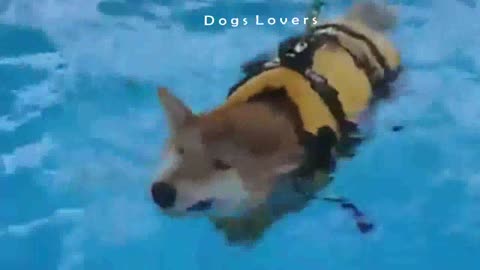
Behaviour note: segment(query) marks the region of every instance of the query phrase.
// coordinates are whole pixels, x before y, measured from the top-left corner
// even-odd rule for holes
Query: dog
[[[243,67],[245,77],[231,88],[224,104],[206,113],[195,114],[166,88],[160,88],[158,94],[160,102],[166,112],[170,133],[167,149],[166,168],[150,187],[153,200],[166,215],[174,217],[189,216],[205,216],[211,219],[217,229],[223,231],[229,244],[256,243],[273,223],[288,213],[300,211],[320,191],[331,182],[336,160],[344,156],[359,143],[358,135],[360,118],[363,113],[372,109],[377,101],[388,97],[392,91],[390,85],[401,69],[399,52],[386,37],[386,31],[392,29],[395,23],[395,13],[392,8],[370,2],[364,2],[353,6],[345,16],[332,21],[323,22],[304,34],[280,42],[275,58],[250,61]]]

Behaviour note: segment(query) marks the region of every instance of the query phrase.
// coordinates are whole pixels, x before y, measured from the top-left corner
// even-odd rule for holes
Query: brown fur
[[[245,187],[262,200],[267,196],[272,187],[273,179],[280,173],[299,164],[303,150],[300,145],[296,130],[298,126],[298,118],[287,98],[264,98],[224,108],[197,116],[187,115],[183,125],[170,123],[175,135],[171,140],[170,144],[176,148],[182,148],[184,158],[181,167],[173,172],[165,181],[169,182],[176,178],[196,178],[200,182],[206,180],[215,170],[207,163],[216,158],[220,158],[234,167],[245,181]],[[160,89],[159,94],[160,98],[164,104],[166,99],[173,98],[165,89]]]
[[[206,185],[208,180],[216,171],[209,163],[216,158],[220,158],[230,164],[236,169],[244,182],[245,187],[251,196],[249,209],[249,214],[238,217],[211,217],[217,227],[225,232],[227,239],[232,242],[249,242],[257,240],[273,222],[285,213],[302,207],[307,203],[302,201],[301,206],[289,205],[284,205],[280,214],[274,214],[279,210],[273,210],[266,202],[277,185],[276,180],[278,176],[298,166],[302,159],[303,149],[301,145],[303,131],[298,111],[296,107],[285,94],[279,91],[277,95],[261,95],[254,97],[246,103],[240,103],[233,106],[223,107],[210,112],[195,116],[188,111],[184,112],[176,111],[181,117],[169,116],[184,124],[170,123],[173,135],[170,143],[171,147],[182,150],[184,158],[179,167],[162,181],[172,183],[178,179],[185,179],[194,178],[196,185]],[[168,104],[179,102],[164,89],[159,89],[159,97],[167,111],[173,111]]]
[[[325,105],[319,109],[315,106],[324,103],[316,93],[302,92],[302,88],[310,88],[302,76],[285,68],[278,68],[258,81],[262,91],[255,92],[252,85],[248,84],[246,88],[250,95],[240,95],[232,97],[225,103],[229,106],[222,106],[210,112],[194,115],[189,108],[163,88],[159,90],[160,101],[166,111],[171,133],[169,146],[182,159],[157,180],[174,187],[177,192],[176,205],[163,211],[171,215],[186,215],[191,205],[211,198],[219,202],[223,200],[232,203],[233,207],[222,205],[215,207],[225,209],[226,213],[212,215],[208,212],[200,213],[208,215],[219,229],[223,231],[230,242],[253,242],[259,239],[265,230],[276,220],[291,211],[298,211],[305,207],[309,199],[298,192],[288,183],[280,179],[282,175],[299,166],[303,159],[304,151],[305,131],[317,130],[319,122],[336,128],[336,120],[329,114]],[[352,86],[347,81],[355,85],[357,72],[345,79],[345,62],[352,61],[368,62],[372,65],[368,70],[381,70],[372,55],[364,55],[368,50],[363,43],[339,33],[338,38],[341,45],[352,49],[343,54],[330,50],[329,46],[315,56],[323,74],[334,73],[329,81],[338,83],[337,90],[341,88],[340,101],[352,110],[353,117],[368,105],[358,98],[358,92],[352,92]],[[393,20],[386,21],[393,16],[376,9],[370,21],[363,21],[368,14],[367,9],[358,7],[350,12],[346,19],[360,23],[351,26],[371,34],[369,28],[386,31],[393,24]],[[331,181],[328,173],[318,172],[307,188],[309,192],[316,193]],[[394,68],[399,60],[396,53],[387,53],[386,62]],[[293,198],[284,203],[271,204],[270,200],[278,194]],[[376,39],[372,42],[383,45],[388,44],[379,33],[370,35]],[[288,95],[282,85],[288,86],[301,94],[297,96]],[[237,206],[245,207],[240,215],[230,215],[230,210],[238,210]],[[307,102],[311,107],[296,106]],[[332,66],[342,60],[333,72]],[[313,103],[312,96],[320,100]]]

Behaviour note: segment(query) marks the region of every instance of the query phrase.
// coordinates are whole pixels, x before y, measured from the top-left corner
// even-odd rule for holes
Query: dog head
[[[286,117],[281,116],[263,103],[247,103],[227,108],[221,108],[205,114],[196,115],[184,104],[165,89],[159,89],[159,97],[167,116],[170,132],[166,154],[165,167],[150,188],[153,199],[163,212],[172,216],[196,216],[200,215],[217,216],[228,216],[241,214],[264,202],[274,186],[276,177],[295,168],[301,160],[302,151],[291,124]]]

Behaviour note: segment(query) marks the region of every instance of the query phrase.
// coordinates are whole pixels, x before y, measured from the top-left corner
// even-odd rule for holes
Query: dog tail
[[[366,0],[354,5],[351,9],[346,16],[346,19],[352,21],[356,21],[365,25],[374,30],[382,32],[392,29],[396,25],[397,19],[396,11],[391,7],[386,5],[385,3],[381,4],[371,0]]]

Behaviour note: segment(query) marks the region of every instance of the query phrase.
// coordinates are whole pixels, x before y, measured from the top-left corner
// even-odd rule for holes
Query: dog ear
[[[169,123],[171,128],[174,132],[183,126],[184,126],[187,121],[193,119],[195,115],[191,111],[183,102],[173,95],[165,88],[158,88],[158,95],[160,102],[164,108],[166,112]]]

